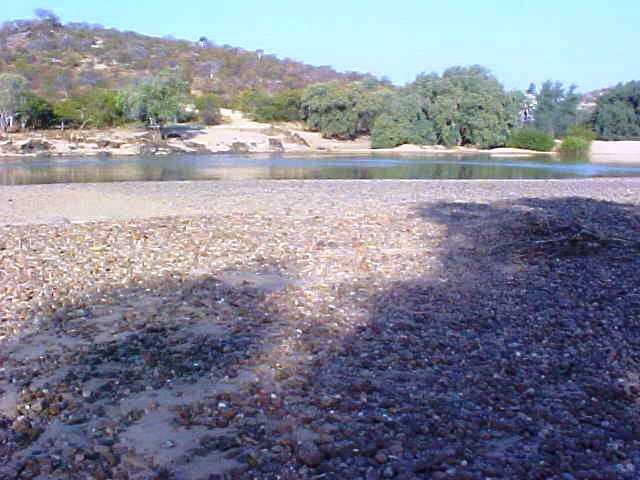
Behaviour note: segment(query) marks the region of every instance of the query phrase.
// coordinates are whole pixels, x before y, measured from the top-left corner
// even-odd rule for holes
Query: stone
[[[387,459],[387,455],[384,452],[380,451],[375,454],[374,459],[375,459],[377,463],[382,464],[386,463],[388,458]]]
[[[314,468],[321,464],[324,459],[324,455],[318,448],[315,443],[311,442],[303,442],[298,446],[297,451],[297,457],[301,462],[310,467]]]

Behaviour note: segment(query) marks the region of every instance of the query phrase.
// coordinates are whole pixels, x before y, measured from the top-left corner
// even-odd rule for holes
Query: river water
[[[585,160],[567,162],[545,157],[525,157],[493,158],[487,155],[469,156],[349,156],[295,156],[189,155],[147,156],[121,158],[111,157],[64,157],[11,160],[0,162],[0,184],[5,185],[139,181],[220,180],[227,179],[543,179],[640,176],[640,158],[637,164],[614,165],[592,164]]]

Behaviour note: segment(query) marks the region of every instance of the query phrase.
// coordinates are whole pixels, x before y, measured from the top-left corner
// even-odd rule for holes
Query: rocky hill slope
[[[298,88],[314,83],[333,80],[362,80],[373,76],[352,72],[340,73],[327,66],[316,67],[286,58],[280,59],[260,51],[249,51],[225,45],[220,46],[203,37],[197,42],[167,38],[159,38],[82,23],[62,24],[56,16],[35,20],[20,20],[5,22],[0,28],[0,72],[6,71],[18,73],[26,77],[37,92],[49,98],[62,98],[95,87],[118,88],[135,81],[139,81],[167,68],[180,68],[192,81],[192,87],[197,92],[213,92],[228,98],[244,89],[259,87],[271,92],[287,88]]]

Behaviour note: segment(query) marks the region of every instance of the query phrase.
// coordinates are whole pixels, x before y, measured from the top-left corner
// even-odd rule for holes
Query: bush
[[[543,84],[537,97],[537,105],[534,114],[534,121],[533,125],[538,129],[546,132],[558,138],[564,137],[571,126],[579,122],[580,118],[578,107],[582,97],[577,93],[575,85],[565,88],[561,82],[553,82],[549,80]]]
[[[76,99],[72,98],[59,101],[54,104],[54,114],[55,118],[62,126],[75,127],[84,126],[84,116],[82,104]]]
[[[364,134],[368,134],[377,116],[383,111],[386,100],[386,90],[374,91],[369,90],[359,83],[343,84],[336,82],[330,82],[311,86],[304,90],[301,103],[303,116],[310,130],[321,132],[325,138],[332,138],[342,140],[350,140]]]
[[[270,117],[272,121],[298,121],[302,119],[301,110],[302,94],[302,90],[285,90],[274,95],[271,100],[271,111],[267,110],[267,113]]]
[[[432,123],[437,136],[437,143],[448,146],[474,145],[484,149],[504,145],[511,130],[520,124],[520,111],[525,98],[521,93],[506,91],[502,85],[486,68],[479,66],[470,67],[454,67],[447,69],[441,76],[435,73],[419,75],[413,83],[407,86],[407,90],[417,95],[419,103],[424,114]]]
[[[560,149],[561,154],[565,156],[574,157],[580,157],[584,156],[588,154],[590,150],[591,142],[584,138],[577,136],[567,136],[562,142]]]
[[[596,140],[597,136],[595,132],[589,127],[585,125],[574,125],[569,127],[567,131],[567,137],[574,137],[581,138],[589,142]]]
[[[604,140],[636,140],[640,138],[640,81],[633,81],[626,84],[621,84],[607,92],[598,98],[592,121],[598,137]]]
[[[376,118],[371,129],[371,142],[372,148],[392,148],[404,144],[434,144],[437,140],[433,123],[427,119],[419,104],[419,99],[411,95],[391,99],[386,111]]]
[[[103,128],[116,126],[124,123],[124,113],[120,104],[118,92],[112,90],[94,89],[79,99],[81,107],[84,111],[84,118],[87,124],[96,128]]]
[[[222,121],[222,117],[219,106],[221,102],[219,98],[213,94],[208,94],[197,98],[196,101],[196,107],[198,111],[200,120],[207,125],[219,125]]]
[[[382,113],[376,120],[371,131],[371,147],[375,149],[382,148],[391,148],[408,143],[408,132],[404,125],[396,121],[390,113]]]
[[[25,127],[36,129],[44,129],[50,127],[53,122],[55,117],[53,107],[51,103],[31,92],[27,95],[27,99],[22,111],[20,113],[20,119]]]
[[[254,120],[260,122],[293,121],[297,121],[302,119],[301,113],[302,91],[294,89],[282,91],[272,95],[262,90],[248,90],[236,96],[232,103],[233,107],[248,114]]]
[[[546,152],[553,150],[555,143],[552,136],[542,131],[534,129],[526,128],[513,132],[507,142],[507,147],[532,150]]]

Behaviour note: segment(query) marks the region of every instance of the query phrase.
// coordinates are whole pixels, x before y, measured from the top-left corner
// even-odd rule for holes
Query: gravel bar
[[[637,479],[640,472],[640,178],[543,181],[269,181],[85,184],[0,187],[0,478],[15,479],[548,479]]]

